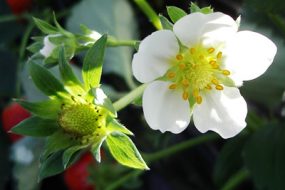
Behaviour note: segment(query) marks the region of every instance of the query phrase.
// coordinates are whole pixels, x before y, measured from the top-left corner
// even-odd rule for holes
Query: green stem
[[[165,149],[155,153],[149,154],[144,154],[148,163],[159,160],[159,159],[166,158],[184,150],[188,149],[206,142],[209,142],[214,140],[219,139],[219,136],[215,134],[207,134],[202,136],[190,139],[181,143],[177,144]],[[118,180],[110,184],[107,188],[107,190],[113,190],[118,189],[122,185],[132,178],[140,175],[144,173],[144,171],[140,170],[136,170],[127,174]]]
[[[141,170],[133,170],[135,171],[130,172],[124,176],[120,178],[116,181],[115,182],[110,184],[106,189],[107,190],[114,190],[118,188],[123,184],[124,184],[129,180],[132,178],[134,178],[142,174],[144,172]]]
[[[26,19],[30,18],[30,15],[28,14],[23,14],[18,16],[14,15],[10,14],[12,15],[4,15],[0,16],[0,23],[7,22],[9,22],[17,20],[24,18]]]
[[[132,91],[130,92],[126,95],[114,103],[113,105],[117,112],[118,111],[122,109],[128,105],[141,96],[144,91],[145,87],[146,89],[147,84],[143,84],[141,85]]]
[[[113,39],[108,39],[107,46],[111,47],[124,46],[129,46],[136,47],[139,42],[140,41],[132,40],[123,40],[121,41]]]
[[[162,26],[159,18],[155,11],[153,9],[146,0],[134,0],[134,1],[137,5],[144,13],[149,19],[152,24],[157,28],[155,29],[161,30],[162,28]]]
[[[221,189],[222,190],[233,190],[245,180],[249,178],[250,175],[249,174],[248,170],[244,169],[242,169],[239,171],[229,179],[226,183]]]
[[[17,98],[18,97],[21,95],[21,81],[20,77],[23,66],[22,64],[25,56],[25,52],[26,48],[29,38],[30,35],[35,25],[34,24],[32,20],[31,21],[30,19],[29,24],[26,29],[22,38],[19,51],[19,56],[17,66],[17,77],[16,86],[16,90],[15,94]]]
[[[148,163],[173,155],[177,153],[185,150],[200,144],[218,139],[219,137],[218,135],[214,134],[205,134],[207,135],[200,136],[180,143],[172,146],[164,150],[159,151],[151,154],[145,154],[145,158]]]

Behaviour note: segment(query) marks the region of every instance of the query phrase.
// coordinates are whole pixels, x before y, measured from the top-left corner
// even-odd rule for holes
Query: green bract
[[[100,148],[103,142],[107,139],[107,144],[111,153],[117,161],[123,165],[139,169],[149,169],[146,165],[135,146],[127,135],[133,135],[130,131],[116,120],[117,114],[111,102],[100,88],[100,81],[102,70],[102,65],[107,39],[107,35],[103,35],[88,51],[84,60],[82,73],[84,84],[79,80],[73,72],[65,57],[65,49],[62,45],[59,52],[59,66],[62,82],[52,75],[47,69],[32,61],[29,62],[30,66],[30,75],[36,86],[45,94],[49,96],[49,100],[38,102],[28,102],[20,100],[16,100],[25,108],[31,112],[34,116],[23,121],[12,129],[13,132],[20,134],[38,137],[47,137],[47,143],[41,159],[40,179],[62,172],[68,166],[73,163],[83,150],[90,149],[96,159],[100,162]],[[50,31],[54,31],[54,28],[45,26]]]

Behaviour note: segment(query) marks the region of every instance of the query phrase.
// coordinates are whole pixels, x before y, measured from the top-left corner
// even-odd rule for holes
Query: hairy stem
[[[248,170],[244,169],[242,169],[239,171],[229,179],[221,189],[222,190],[232,190],[236,189],[236,187],[244,181],[249,178],[250,175],[249,174]]]
[[[155,11],[153,9],[146,0],[134,0],[134,1],[137,5],[144,13],[149,19],[152,24],[157,28],[155,29],[161,30],[162,28],[162,26],[159,18]]]
[[[130,92],[126,95],[114,103],[113,105],[116,110],[117,111],[118,111],[129,105],[131,103],[138,98],[143,94],[145,87],[146,89],[147,84],[143,84],[141,85],[135,89]]]

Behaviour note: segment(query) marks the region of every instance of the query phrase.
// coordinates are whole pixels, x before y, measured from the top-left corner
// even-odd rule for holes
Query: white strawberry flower
[[[149,83],[143,95],[143,108],[145,119],[151,128],[162,132],[169,131],[173,133],[181,133],[188,125],[192,116],[193,116],[194,123],[198,130],[203,133],[209,130],[215,131],[224,138],[229,138],[234,136],[240,132],[246,125],[245,119],[247,114],[247,105],[238,88],[242,85],[242,82],[256,78],[264,73],[271,64],[276,53],[277,49],[274,43],[263,35],[249,31],[238,31],[238,23],[229,16],[219,12],[209,14],[195,13],[187,15],[176,22],[173,27],[173,31],[167,30],[156,31],[144,39],[139,46],[139,50],[134,56],[132,64],[133,73],[137,80],[143,83]]]

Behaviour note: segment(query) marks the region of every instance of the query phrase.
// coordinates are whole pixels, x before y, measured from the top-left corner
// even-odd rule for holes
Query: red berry
[[[18,15],[26,11],[30,8],[32,4],[32,0],[6,0],[7,3],[14,14]]]
[[[73,165],[65,171],[64,175],[64,179],[67,186],[69,190],[94,190],[94,187],[88,183],[88,179],[89,175],[88,168],[90,165],[95,163],[95,161],[91,153],[87,153],[83,155],[80,160],[79,160]]]
[[[2,113],[2,122],[3,128],[6,132],[10,131],[12,127],[13,127],[25,119],[29,117],[30,117],[30,113],[17,103],[13,103],[4,108],[4,109]],[[14,142],[22,138],[22,136],[14,134],[9,133],[9,135],[10,139]]]

